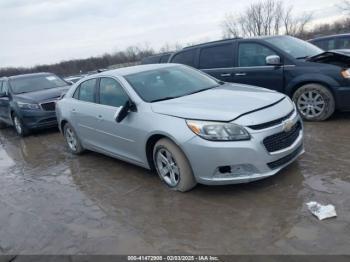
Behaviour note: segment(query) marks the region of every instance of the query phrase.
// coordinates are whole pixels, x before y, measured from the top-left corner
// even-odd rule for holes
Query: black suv
[[[55,111],[55,102],[62,94],[68,90],[69,84],[54,74],[48,73],[37,73],[1,78],[0,81],[0,128],[4,128],[8,125],[14,126],[18,135],[23,136],[27,135],[31,129],[36,129],[57,126],[57,121]]]
[[[304,119],[315,121],[325,120],[331,116],[335,109],[344,110],[350,110],[350,56],[343,52],[325,52],[319,48],[305,41],[289,36],[274,36],[247,39],[237,38],[211,42],[185,48],[170,57],[169,62],[185,64],[199,69],[223,81],[253,85],[275,90],[286,94],[293,98],[299,111]]]
[[[324,50],[344,49],[350,49],[350,34],[340,34],[336,35],[333,35],[320,37],[309,40],[309,42],[319,47]]]

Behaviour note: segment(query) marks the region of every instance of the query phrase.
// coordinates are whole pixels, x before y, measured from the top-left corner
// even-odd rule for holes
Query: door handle
[[[231,73],[224,73],[219,76],[223,77],[230,77],[231,75]]]
[[[235,73],[235,76],[245,76],[248,74],[246,73],[243,72],[239,73]]]
[[[72,109],[71,111],[72,113],[76,113],[76,109]]]

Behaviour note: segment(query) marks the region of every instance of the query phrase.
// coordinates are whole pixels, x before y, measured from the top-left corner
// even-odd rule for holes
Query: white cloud
[[[0,30],[1,34],[0,49],[0,67],[11,66],[29,66],[46,63],[52,63],[74,58],[82,58],[97,55],[122,49],[130,45],[146,43],[158,48],[167,43],[187,43],[205,39],[212,40],[221,37],[220,21],[227,12],[238,12],[254,0],[239,1],[227,0],[132,0],[25,0],[0,0]],[[296,12],[300,13],[317,9],[315,15],[317,19],[337,16],[337,11],[333,6],[340,0],[295,0],[293,4]]]

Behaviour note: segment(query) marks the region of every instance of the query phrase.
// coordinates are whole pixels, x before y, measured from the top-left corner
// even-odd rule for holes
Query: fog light
[[[249,164],[242,164],[238,165],[224,166],[219,167],[215,173],[214,177],[230,177],[235,178],[233,177],[247,176],[252,175],[258,173],[258,171],[253,165]]]

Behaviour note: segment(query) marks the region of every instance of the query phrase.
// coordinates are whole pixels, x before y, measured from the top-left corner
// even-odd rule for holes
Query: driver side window
[[[242,44],[239,44],[238,67],[251,67],[262,66],[266,66],[266,57],[272,55],[277,55],[275,52],[270,49],[269,48],[257,43],[241,43]]]
[[[100,104],[110,106],[116,107],[120,107],[124,105],[129,99],[128,95],[124,91],[122,86],[115,80],[111,78],[101,78],[100,83],[99,96],[100,100]]]

